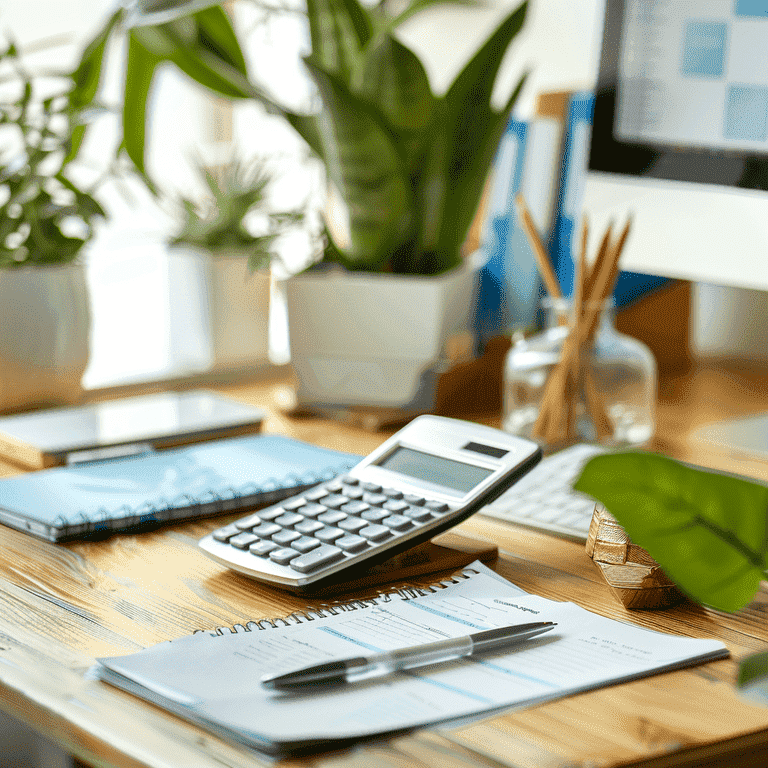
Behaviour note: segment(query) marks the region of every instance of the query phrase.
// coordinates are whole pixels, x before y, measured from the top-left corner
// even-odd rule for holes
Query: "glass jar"
[[[651,438],[655,429],[655,407],[657,392],[657,368],[652,352],[640,341],[620,333],[615,329],[613,300],[609,300],[602,308],[594,339],[581,356],[581,365],[589,367],[589,374],[602,401],[608,420],[609,435],[600,437],[599,442],[614,446],[640,445]],[[542,302],[546,313],[546,328],[530,338],[517,337],[506,357],[503,376],[503,430],[530,438],[537,419],[548,378],[560,359],[563,345],[569,333],[571,306],[570,299],[546,299]],[[574,433],[568,442],[597,442],[599,437],[580,385],[575,405]],[[538,435],[533,438],[543,442]]]

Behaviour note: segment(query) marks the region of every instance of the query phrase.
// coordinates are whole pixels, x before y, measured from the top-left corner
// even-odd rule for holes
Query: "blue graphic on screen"
[[[728,26],[726,22],[696,20],[688,21],[685,32],[683,49],[682,74],[694,77],[721,78],[724,72],[725,52],[727,38]]]
[[[765,141],[768,136],[768,89],[759,86],[733,85],[728,88],[725,116],[724,136],[729,139],[740,140]]]
[[[761,17],[768,18],[768,0],[736,0],[735,13],[738,16]]]

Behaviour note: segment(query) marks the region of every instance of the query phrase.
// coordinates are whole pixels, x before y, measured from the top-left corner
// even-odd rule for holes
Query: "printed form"
[[[726,655],[725,646],[715,640],[697,640],[649,631],[593,614],[569,602],[556,602],[522,592],[477,563],[474,575],[433,593],[410,600],[396,599],[297,626],[221,636],[205,636],[195,642],[165,643],[130,656],[101,660],[103,678],[126,688],[182,714],[184,709],[194,712],[194,720],[218,727],[248,743],[279,745],[349,739],[402,730],[528,704],[603,685]],[[530,621],[555,621],[557,628],[512,649],[398,673],[364,683],[311,687],[300,693],[267,691],[258,683],[262,675],[288,671],[322,661],[370,654]]]

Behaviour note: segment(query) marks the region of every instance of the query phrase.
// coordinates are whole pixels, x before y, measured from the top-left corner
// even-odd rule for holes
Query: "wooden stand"
[[[681,602],[685,598],[648,552],[633,543],[618,522],[605,508],[598,504],[595,508],[590,526],[586,547],[587,553],[599,568],[606,581],[626,608],[633,610],[652,610],[666,608]]]
[[[498,546],[489,541],[452,532],[447,532],[421,545],[414,547],[371,568],[361,577],[325,588],[318,594],[337,593],[357,590],[361,588],[396,582],[428,574],[454,570],[468,565],[476,560],[491,562],[498,557]]]

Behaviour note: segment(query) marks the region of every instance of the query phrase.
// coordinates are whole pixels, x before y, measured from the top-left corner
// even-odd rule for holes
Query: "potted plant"
[[[12,43],[0,51],[0,73],[16,90],[0,102],[0,131],[4,135],[6,151],[0,159],[0,411],[12,411],[35,405],[75,402],[82,394],[81,378],[88,362],[90,319],[87,285],[81,253],[94,234],[94,221],[106,214],[93,195],[79,187],[68,175],[73,134],[80,129],[80,112],[67,95],[66,87],[52,95],[40,99],[33,77],[23,67],[17,47]]]
[[[340,404],[359,403],[401,406],[428,401],[450,337],[467,331],[475,296],[476,266],[463,261],[461,248],[476,211],[490,164],[524,77],[501,109],[492,108],[491,95],[502,58],[524,22],[526,2],[508,15],[474,55],[443,96],[434,95],[420,59],[392,34],[398,24],[435,0],[418,1],[394,18],[354,0],[310,0],[306,3],[313,51],[304,61],[320,96],[321,110],[302,115],[281,106],[264,85],[251,83],[235,33],[221,8],[183,1],[158,3],[143,0],[136,15],[114,16],[99,39],[103,41],[119,21],[129,25],[129,53],[123,115],[124,147],[140,171],[144,172],[145,103],[154,71],[161,62],[171,61],[205,86],[230,97],[255,99],[286,118],[322,161],[332,193],[341,203],[341,226],[329,226],[321,264],[288,282],[288,299],[293,364],[299,377],[299,399]],[[88,55],[90,85],[101,64],[95,40]]]
[[[646,550],[683,592],[694,601],[727,612],[738,611],[752,601],[768,574],[768,485],[735,475],[698,469],[659,455],[637,452],[622,452],[595,457],[586,464],[573,488],[599,500],[619,522],[634,543]],[[768,651],[747,657],[741,661],[738,685],[755,701],[768,706]]]
[[[233,159],[221,165],[213,167],[198,163],[197,170],[204,183],[206,198],[197,202],[185,197],[180,199],[183,221],[172,242],[172,258],[193,262],[203,273],[205,325],[209,333],[214,370],[232,370],[267,361],[269,308],[271,282],[269,264],[276,257],[275,242],[303,222],[302,211],[278,212],[270,211],[267,196],[271,178],[262,162],[247,163]]]

